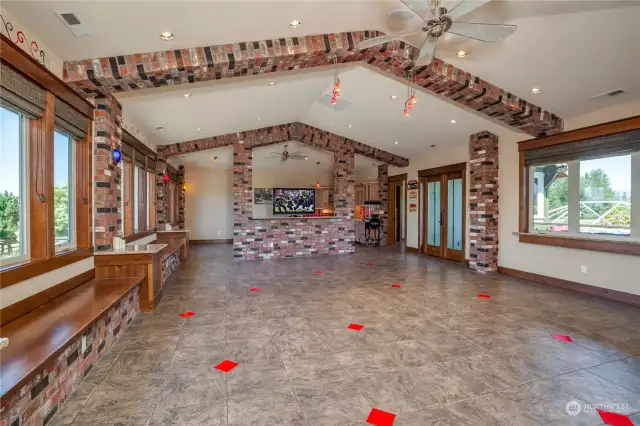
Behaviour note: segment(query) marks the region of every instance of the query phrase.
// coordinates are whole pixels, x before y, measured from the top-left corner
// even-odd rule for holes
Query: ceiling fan
[[[399,38],[425,32],[427,36],[421,48],[418,56],[413,60],[416,66],[428,65],[433,58],[438,41],[446,33],[450,33],[484,42],[493,42],[507,37],[517,29],[516,25],[476,23],[468,23],[456,22],[457,18],[467,13],[475,7],[469,7],[468,3],[480,4],[485,2],[461,0],[454,6],[450,10],[443,6],[443,0],[423,0],[419,2],[428,5],[429,10],[426,17],[421,16],[410,4],[410,0],[399,0],[423,20],[421,25],[408,30],[369,39],[359,43],[358,49],[364,49],[386,43]]]
[[[282,152],[270,152],[271,156],[265,157],[265,159],[270,159],[279,158],[283,162],[289,159],[306,159],[306,156],[300,151],[289,152],[287,148],[289,145],[285,144]]]

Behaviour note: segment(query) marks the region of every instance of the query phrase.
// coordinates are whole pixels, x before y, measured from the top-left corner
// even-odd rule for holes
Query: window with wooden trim
[[[75,143],[70,135],[60,130],[54,130],[53,165],[53,197],[55,240],[55,249],[57,253],[75,248],[75,194],[74,175],[75,153]]]
[[[24,261],[29,258],[28,229],[28,222],[29,218],[27,189],[29,185],[26,118],[22,113],[4,106],[0,110],[0,170],[2,170],[2,179],[0,179],[0,266]]]
[[[640,243],[640,120],[635,118],[565,133],[535,140],[522,142],[519,146],[521,161],[521,197],[520,232],[525,234],[583,240],[628,243]],[[592,244],[589,249],[598,250]],[[562,245],[571,246],[565,241]],[[549,242],[537,239],[542,243]]]

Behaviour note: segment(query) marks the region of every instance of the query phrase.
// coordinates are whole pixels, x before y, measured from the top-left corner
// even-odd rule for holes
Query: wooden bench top
[[[9,345],[0,350],[0,400],[6,398],[9,392],[22,386],[26,381],[39,372],[43,364],[61,352],[119,300],[127,294],[133,287],[141,282],[142,278],[95,278],[0,328],[0,336],[9,339]]]

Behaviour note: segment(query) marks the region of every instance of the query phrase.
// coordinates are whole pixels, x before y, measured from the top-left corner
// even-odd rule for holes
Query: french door
[[[437,172],[440,168],[429,174],[421,176],[421,181],[423,196],[422,216],[423,220],[422,233],[422,252],[428,255],[459,262],[463,261],[465,257],[465,170],[458,170]]]

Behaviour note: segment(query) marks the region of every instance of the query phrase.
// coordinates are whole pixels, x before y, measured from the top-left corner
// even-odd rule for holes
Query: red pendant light
[[[170,178],[169,179],[169,175],[168,172],[165,171],[163,178],[164,182],[167,183],[168,183]]]

